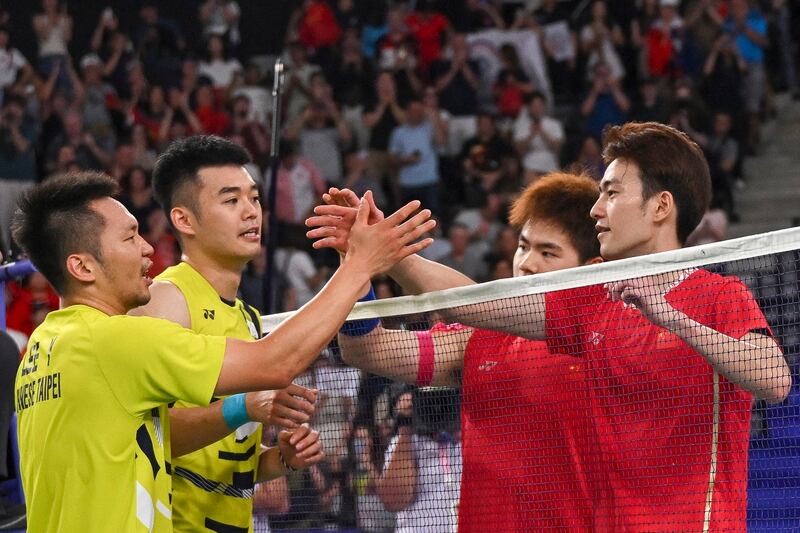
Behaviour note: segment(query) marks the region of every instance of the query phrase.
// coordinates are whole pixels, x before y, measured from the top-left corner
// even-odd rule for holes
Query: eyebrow
[[[545,241],[546,242],[535,242],[531,243],[528,239],[521,235],[520,234],[519,241],[525,244],[533,247],[537,249],[543,249],[562,250],[562,247],[554,243]]]
[[[223,187],[217,192],[218,196],[220,196],[231,193],[239,193],[242,191],[242,187],[236,186],[226,186],[228,187]],[[253,184],[250,189],[251,192],[259,190],[257,184]]]
[[[611,178],[607,180],[605,180],[605,179],[601,181],[599,187],[600,191],[602,191],[606,190],[612,185],[617,185],[621,183],[620,179],[615,178]]]

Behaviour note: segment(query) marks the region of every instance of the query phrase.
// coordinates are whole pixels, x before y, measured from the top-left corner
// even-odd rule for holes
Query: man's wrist
[[[222,407],[222,415],[226,424],[231,430],[235,430],[239,427],[251,421],[246,408],[246,394],[242,393],[227,397],[223,400]]]

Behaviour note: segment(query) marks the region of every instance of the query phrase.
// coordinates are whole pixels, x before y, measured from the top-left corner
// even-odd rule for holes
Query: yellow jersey
[[[176,532],[216,531],[221,532],[252,532],[252,509],[254,485],[258,469],[262,429],[260,424],[249,422],[224,438],[204,448],[174,459],[173,482],[173,527]],[[258,312],[238,299],[231,301],[223,300],[206,279],[189,264],[183,262],[164,271],[156,280],[173,283],[184,295],[189,312],[192,330],[199,333],[251,340],[260,338],[260,325]],[[193,402],[179,401],[175,407],[197,407]]]
[[[28,530],[35,533],[134,532],[171,532],[171,474],[167,404],[181,398],[201,404],[210,402],[222,367],[226,339],[195,334],[168,321],[146,317],[110,316],[90,306],[74,305],[51,313],[33,333],[16,376],[15,391],[22,480],[27,502]]]

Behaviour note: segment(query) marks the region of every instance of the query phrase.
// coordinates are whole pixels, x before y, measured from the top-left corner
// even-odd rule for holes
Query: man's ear
[[[654,219],[654,222],[662,222],[670,217],[675,215],[676,207],[673,195],[668,191],[661,191],[653,196],[649,201],[650,202]]]
[[[191,211],[184,207],[180,206],[176,206],[171,209],[170,214],[170,219],[177,232],[185,235],[194,236],[196,232],[197,219]]]
[[[97,270],[99,267],[97,260],[89,254],[82,253],[80,254],[72,254],[66,258],[66,269],[69,276],[82,283],[91,283],[95,281],[97,276]]]
[[[583,263],[583,266],[589,265],[598,264],[602,263],[604,261],[602,257],[598,256],[597,256]]]

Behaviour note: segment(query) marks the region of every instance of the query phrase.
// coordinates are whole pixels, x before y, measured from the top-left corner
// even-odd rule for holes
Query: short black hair
[[[106,222],[103,216],[88,206],[91,201],[114,196],[118,193],[118,186],[115,180],[102,173],[82,171],[52,177],[25,192],[19,201],[12,226],[12,234],[15,241],[27,254],[33,263],[62,296],[68,287],[69,276],[66,269],[66,258],[73,253],[87,252],[102,261],[100,235]]]
[[[197,184],[198,172],[203,168],[216,166],[235,165],[241,166],[251,162],[251,156],[245,148],[227,139],[212,135],[199,135],[176,140],[158,157],[153,170],[152,179],[155,198],[162,207],[171,225],[170,212],[178,203],[187,207],[197,216],[198,214],[196,194],[187,194],[185,186]]]

